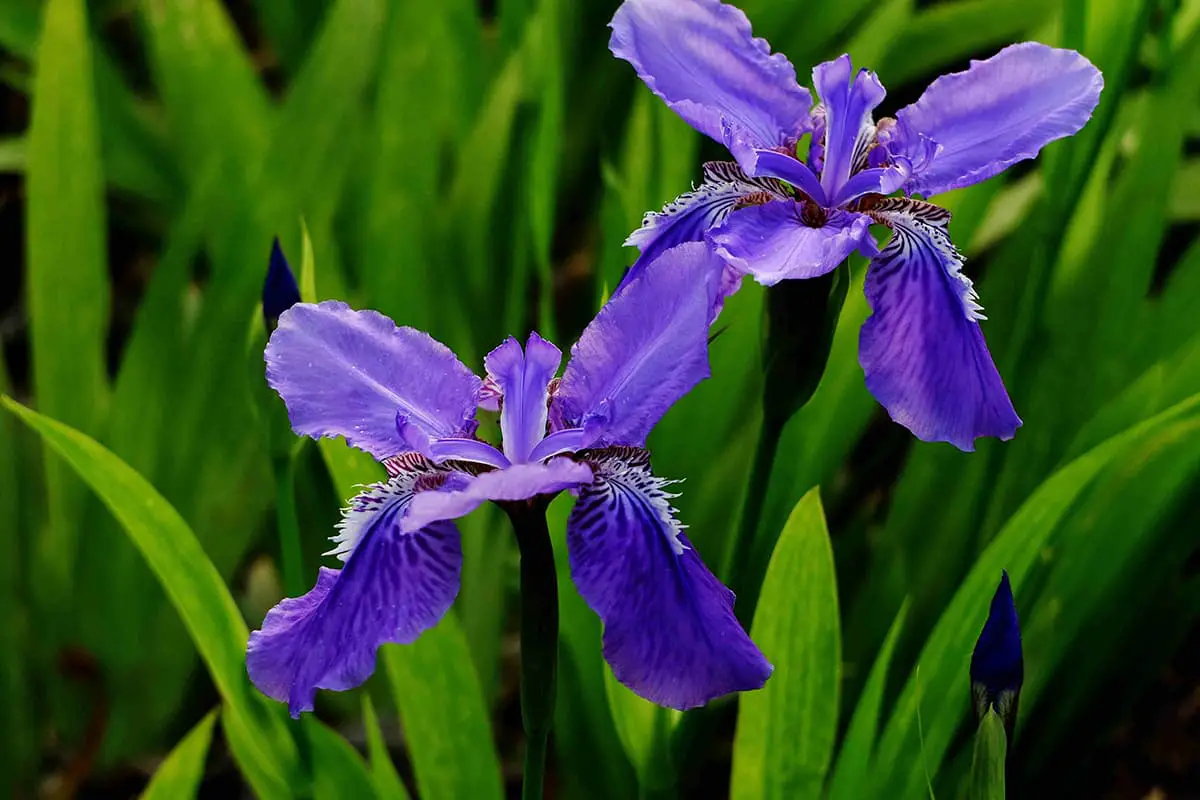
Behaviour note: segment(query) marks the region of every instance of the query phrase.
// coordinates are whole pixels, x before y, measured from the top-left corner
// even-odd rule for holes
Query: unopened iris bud
[[[973,653],[970,670],[972,685],[973,709],[977,725],[993,707],[1003,722],[1010,742],[1017,715],[1019,695],[1023,679],[1023,660],[1019,622],[1008,574],[1005,570],[992,600],[988,616]]]
[[[262,310],[265,324],[268,332],[273,332],[278,325],[278,321],[283,312],[301,300],[300,294],[296,280],[282,251],[278,238],[273,243],[268,270],[264,283],[262,295]]]

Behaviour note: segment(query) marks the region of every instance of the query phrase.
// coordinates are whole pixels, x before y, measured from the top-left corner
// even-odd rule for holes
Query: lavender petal
[[[396,326],[391,320],[375,311],[355,311],[342,302],[328,301],[317,304],[298,303],[283,313],[266,349],[267,380],[286,403],[294,431],[311,437],[344,436],[347,442],[382,459],[413,448],[412,441],[463,435],[473,430],[475,407],[481,382],[446,347],[419,330]],[[406,438],[397,429],[398,414],[411,430]]]

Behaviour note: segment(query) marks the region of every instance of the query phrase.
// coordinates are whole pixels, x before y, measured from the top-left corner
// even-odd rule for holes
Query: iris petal
[[[950,213],[933,205],[912,200],[898,199],[884,201],[871,214],[894,230],[890,241],[869,267],[865,284],[866,295],[873,312],[861,328],[859,353],[868,389],[896,420],[924,441],[948,441],[964,451],[974,450],[974,439],[987,435],[1009,440],[1021,424],[988,350],[979,322],[983,317],[970,281],[960,273],[964,260],[945,232]]]
[[[458,531],[451,522],[437,522],[413,533],[402,533],[400,522],[420,477],[431,472],[403,470],[385,484],[375,484],[352,500],[341,526],[337,552],[348,560],[340,571],[321,567],[316,586],[302,597],[285,599],[267,614],[261,629],[251,634],[247,649],[247,667],[251,680],[266,695],[287,704],[293,717],[312,709],[316,689],[345,690],[359,685],[374,672],[376,649],[386,642],[409,643],[438,622],[454,602],[460,584],[461,550]]]
[[[422,493],[415,498],[404,522],[405,531],[420,528],[438,520],[454,519],[464,516],[488,501],[510,502],[527,500],[540,495],[553,495],[565,489],[571,489],[591,480],[591,470],[586,466],[566,458],[554,458],[543,464],[524,463],[448,483],[436,491]]]
[[[823,224],[812,226],[803,221],[801,204],[787,199],[742,209],[732,215],[723,226],[709,233],[709,238],[719,255],[740,271],[754,277],[759,283],[770,286],[784,279],[812,278],[834,270],[847,256],[860,249],[874,253],[874,241],[870,235],[871,218],[863,214],[838,210],[827,213]]]
[[[518,463],[525,461],[535,446],[546,434],[548,387],[561,362],[561,353],[558,348],[535,333],[530,333],[524,351],[515,338],[510,337],[486,356],[485,363],[489,378],[500,389],[503,400],[501,407],[501,430],[504,453],[511,462]]]
[[[739,204],[756,197],[790,197],[787,188],[772,177],[748,177],[734,162],[709,162],[704,165],[704,179],[701,185],[671,201],[659,212],[647,212],[640,227],[625,240],[625,246],[637,246],[641,251],[641,255],[623,278],[618,291],[636,278],[665,251],[678,244],[703,240],[706,231],[724,221]]]
[[[856,160],[874,132],[872,112],[882,102],[887,92],[873,73],[862,69],[853,76],[850,56],[844,55],[839,58],[819,65],[813,69],[813,81],[824,108],[825,126],[821,183],[827,197],[833,200],[838,197],[856,165]]]
[[[1007,47],[989,59],[971,62],[969,69],[937,78],[915,103],[897,112],[897,125],[890,135],[889,150],[918,164],[927,157],[927,139],[937,144],[936,152],[911,180],[906,190],[929,196],[985,180],[1021,160],[1035,157],[1042,147],[1054,140],[1074,134],[1087,122],[1098,102],[1104,81],[1099,71],[1078,52],[1028,42]]]
[[[317,304],[298,303],[283,313],[266,349],[267,380],[286,403],[294,431],[311,437],[344,436],[348,443],[383,459],[414,448],[412,443],[462,435],[473,431],[475,409],[481,382],[446,347],[419,330],[396,326],[389,318],[372,310],[356,311],[340,301],[327,301]],[[397,416],[403,417],[407,435],[397,430]]]
[[[724,266],[705,243],[684,243],[664,253],[651,267],[610,299],[584,331],[575,345],[554,399],[556,416],[570,427],[583,427],[587,432],[586,443],[641,445],[666,410],[700,381],[708,377],[707,340]]]
[[[674,517],[668,482],[651,475],[646,452],[632,447],[593,452],[594,481],[583,488],[568,521],[568,543],[572,576],[582,596],[604,622],[604,655],[618,680],[639,695],[658,704],[677,709],[693,708],[728,693],[761,688],[773,669],[733,615],[734,596],[705,566]]]
[[[612,18],[610,48],[614,55],[631,63],[647,86],[694,128],[730,148],[744,168],[753,149],[790,148],[810,126],[811,94],[797,84],[795,70],[783,54],[772,54],[767,41],[752,36],[750,24],[742,10],[715,0],[626,0]]]

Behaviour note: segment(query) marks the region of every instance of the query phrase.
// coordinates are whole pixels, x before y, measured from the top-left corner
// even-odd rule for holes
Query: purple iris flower
[[[729,292],[746,273],[765,285],[826,274],[856,250],[871,259],[864,289],[873,312],[860,333],[860,359],[869,389],[895,420],[925,441],[947,441],[971,451],[978,436],[1012,437],[1020,424],[978,325],[984,317],[971,282],[961,271],[965,260],[948,237],[949,211],[910,196],[930,196],[979,182],[1037,154],[1046,143],[1078,132],[1096,107],[1103,82],[1099,71],[1079,53],[1032,43],[1016,44],[932,83],[917,102],[876,123],[872,112],[885,98],[885,89],[873,72],[853,70],[848,55],[819,65],[812,71],[819,104],[797,82],[793,65],[753,34],[741,10],[714,0],[626,0],[612,20],[611,51],[634,66],[640,78],[691,126],[728,147],[736,161],[707,163],[703,183],[645,220],[626,242],[643,253],[626,278],[632,280],[663,250],[683,241],[706,239],[726,262]],[[869,230],[873,222],[891,228],[891,238],[881,251]],[[806,159],[796,148],[810,134]]]
[[[567,524],[571,573],[583,597],[604,622],[604,654],[619,681],[650,701],[678,709],[694,707],[726,693],[760,688],[773,670],[733,615],[734,596],[703,564],[675,516],[669,482],[652,474],[644,440],[670,406],[709,374],[706,343],[711,311],[719,290],[719,260],[704,244],[690,243],[665,252],[654,270],[629,283],[611,299],[582,334],[559,381],[560,350],[533,332],[523,347],[511,337],[485,357],[486,379],[475,376],[450,350],[421,331],[398,326],[377,311],[355,311],[342,302],[299,303],[283,313],[266,349],[267,380],[285,401],[294,432],[312,437],[339,436],[383,462],[389,478],[366,488],[345,509],[332,553],[346,563],[340,570],[321,567],[316,586],[302,597],[282,600],[249,639],[247,665],[251,679],[264,694],[288,704],[293,717],[312,708],[316,688],[343,690],[359,685],[373,672],[377,647],[386,642],[410,643],[447,613],[458,592],[462,554],[455,520],[487,501],[517,504],[571,490],[579,496]],[[476,410],[500,410],[501,448],[476,438]]]

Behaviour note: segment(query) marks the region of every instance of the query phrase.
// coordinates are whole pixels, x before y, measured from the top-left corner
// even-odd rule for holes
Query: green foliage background
[[[517,555],[505,520],[485,509],[463,522],[464,584],[453,614],[413,646],[383,648],[377,674],[362,691],[318,696],[318,714],[297,724],[248,685],[241,660],[247,631],[282,594],[272,457],[254,399],[262,390],[258,296],[273,235],[309,272],[311,293],[378,309],[447,343],[472,365],[508,332],[573,341],[634,254],[620,244],[642,215],[688,188],[717,149],[673,117],[606,48],[613,2],[440,0],[252,0],[6,0],[0,7],[0,72],[17,124],[1,141],[4,285],[13,296],[0,370],[0,475],[0,792],[139,792],[170,798],[247,783],[259,796],[500,797],[520,779],[513,623]],[[857,331],[867,313],[859,264],[817,395],[785,428],[757,536],[765,582],[752,631],[778,670],[764,691],[710,711],[703,723],[644,704],[613,680],[599,653],[600,625],[565,578],[565,496],[550,509],[560,571],[563,633],[552,796],[921,797],[965,792],[971,777],[967,662],[1002,567],[1012,574],[1023,624],[1027,678],[1007,775],[1009,788],[1110,789],[1115,769],[1103,735],[1134,716],[1200,616],[1196,491],[1200,478],[1200,0],[843,0],[826,3],[743,0],[754,27],[799,68],[847,51],[890,87],[885,113],[913,100],[931,78],[1024,38],[1079,49],[1105,72],[1102,105],[1080,136],[1050,146],[1035,164],[943,198],[990,317],[984,330],[1025,424],[1011,443],[984,442],[973,455],[913,441],[867,395],[856,359]],[[716,566],[737,523],[759,424],[762,289],[749,285],[728,304],[711,355],[714,377],[673,409],[650,439],[658,475],[687,478],[679,508],[699,553]],[[341,502],[379,468],[335,441],[300,447],[293,467],[308,586]],[[302,218],[314,252],[302,257]]]

